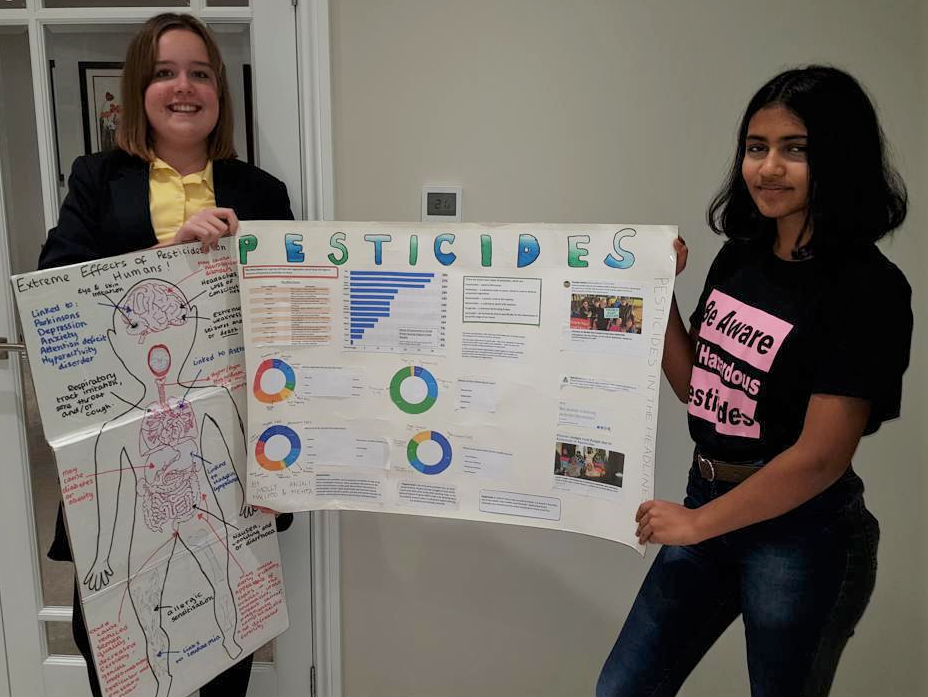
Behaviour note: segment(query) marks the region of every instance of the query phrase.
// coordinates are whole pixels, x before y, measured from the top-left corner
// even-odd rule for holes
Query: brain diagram
[[[170,327],[183,325],[187,317],[187,306],[184,298],[173,286],[160,282],[147,282],[139,285],[130,291],[124,300],[122,320],[126,325],[126,332],[131,335],[138,335],[140,344],[148,334],[162,331]]]

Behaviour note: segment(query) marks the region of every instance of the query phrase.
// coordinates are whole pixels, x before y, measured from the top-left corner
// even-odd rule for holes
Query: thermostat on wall
[[[421,221],[462,222],[462,187],[446,186],[435,186],[427,185],[422,187],[421,210]]]

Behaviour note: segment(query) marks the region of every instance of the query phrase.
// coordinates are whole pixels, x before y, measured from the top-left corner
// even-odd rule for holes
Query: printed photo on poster
[[[601,447],[589,446],[565,442],[556,442],[555,446],[554,475],[592,481],[617,487],[621,487],[623,483],[624,463],[625,457],[623,453],[613,452]]]
[[[623,281],[602,280],[564,280],[561,313],[565,329],[562,346],[564,350],[573,352],[631,356],[641,356],[647,349],[641,333],[650,308],[644,298],[650,298],[650,290],[640,283]]]
[[[612,295],[595,295],[572,293],[570,310],[571,314],[570,321],[571,329],[579,330],[606,331],[633,334],[641,334],[644,298]]]
[[[122,114],[123,108],[120,90],[123,62],[91,62],[78,62],[85,154],[114,149],[117,124]]]

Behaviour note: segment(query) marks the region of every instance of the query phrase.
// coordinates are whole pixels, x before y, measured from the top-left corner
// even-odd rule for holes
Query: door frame
[[[58,219],[58,179],[46,62],[45,27],[50,25],[139,23],[161,11],[188,12],[207,22],[250,23],[256,104],[280,104],[280,91],[298,85],[293,107],[263,112],[255,132],[258,162],[287,183],[296,218],[331,219],[334,213],[328,0],[261,0],[261,13],[252,12],[257,0],[248,7],[206,7],[206,0],[190,0],[190,7],[44,9],[40,0],[28,0],[26,9],[0,9],[0,31],[21,27],[29,39],[36,126],[45,228],[52,228]],[[8,530],[22,530],[22,535],[1,535],[0,594],[0,697],[24,694],[54,696],[73,694],[74,680],[83,680],[84,666],[81,657],[47,655],[45,621],[70,619],[70,608],[43,605],[32,497],[29,466],[19,362],[14,354],[0,362],[0,392],[15,397],[17,408],[0,411],[0,427],[15,429],[19,438],[5,444],[8,457],[21,464],[10,468],[0,493],[0,523]],[[312,617],[311,622],[291,621],[290,631],[276,644],[277,660],[306,667],[306,672],[283,675],[269,665],[255,664],[252,683],[258,689],[262,683],[282,695],[300,694],[312,685],[314,694],[340,697],[342,691],[340,633],[339,523],[336,511],[298,514],[290,532],[280,538],[283,554],[299,561],[284,569],[291,619]],[[10,275],[9,237],[2,193],[4,166],[0,161],[0,279]],[[14,303],[7,283],[0,286],[0,334],[15,337]],[[295,61],[280,40],[280,23],[284,17],[294,25]],[[295,134],[296,147],[281,147],[272,134]],[[306,661],[306,646],[313,646],[313,666]],[[257,46],[262,60],[254,60]]]
[[[335,220],[330,50],[329,0],[293,0],[297,5],[298,47],[302,139],[304,151],[304,218],[308,220]],[[328,697],[342,697],[340,567],[340,514],[336,511],[318,511],[312,513],[313,632],[314,658],[316,666],[313,694]]]

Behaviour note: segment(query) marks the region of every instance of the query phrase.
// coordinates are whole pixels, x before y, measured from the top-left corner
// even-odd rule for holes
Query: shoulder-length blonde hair
[[[219,48],[208,28],[197,19],[189,15],[170,13],[163,13],[150,18],[132,39],[128,48],[121,81],[123,112],[117,127],[116,142],[119,147],[129,153],[150,161],[154,160],[153,142],[144,104],[146,90],[153,78],[159,39],[167,31],[177,29],[193,32],[204,41],[210,64],[216,76],[219,111],[218,122],[208,137],[207,155],[212,160],[236,157],[233,134],[233,109],[224,65]]]

